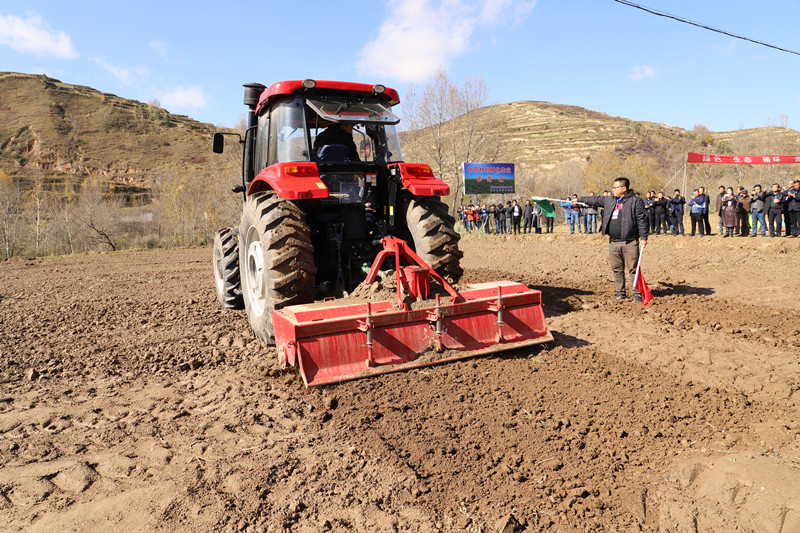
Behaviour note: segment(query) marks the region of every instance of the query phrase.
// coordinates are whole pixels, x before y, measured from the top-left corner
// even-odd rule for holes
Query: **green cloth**
[[[555,210],[553,204],[549,200],[543,199],[541,200],[534,200],[541,208],[543,213],[548,217],[556,217]]]

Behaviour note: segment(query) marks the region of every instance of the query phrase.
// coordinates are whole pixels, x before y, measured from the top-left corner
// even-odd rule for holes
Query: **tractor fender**
[[[394,177],[399,176],[403,187],[410,191],[414,196],[445,196],[450,194],[450,190],[449,185],[442,180],[435,177],[429,165],[425,164],[409,163],[393,163],[389,165],[390,171]]]
[[[288,200],[294,200],[318,198],[329,198],[329,191],[320,178],[318,167],[315,162],[288,162],[286,163],[277,163],[264,168],[251,182],[248,189],[248,196],[262,191],[273,190],[282,198]]]

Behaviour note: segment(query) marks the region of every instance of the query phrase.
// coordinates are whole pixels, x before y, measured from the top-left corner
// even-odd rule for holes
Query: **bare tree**
[[[460,86],[450,80],[445,69],[441,66],[430,80],[424,84],[420,97],[411,86],[403,106],[404,124],[407,132],[404,136],[406,156],[410,158],[428,163],[433,167],[435,174],[450,184],[453,199],[462,197],[462,171],[464,162],[494,162],[498,156],[500,147],[497,136],[492,134],[496,126],[490,115],[479,111],[487,104],[488,90],[484,78],[469,78]]]
[[[413,153],[416,157],[432,165],[437,175],[443,178],[447,175],[447,137],[445,129],[445,123],[453,118],[452,96],[456,89],[448,77],[444,68],[440,67],[434,76],[424,85],[422,98],[418,99],[412,85],[403,105],[406,129],[412,130],[412,134],[408,136],[407,151]]]
[[[68,254],[75,254],[76,231],[75,226],[75,214],[78,197],[74,190],[71,179],[67,177],[64,181],[64,186],[63,195],[57,207],[58,225],[59,233],[58,237]]]
[[[104,200],[102,188],[96,178],[85,181],[78,205],[77,217],[88,229],[90,233],[90,238],[93,242],[103,245],[107,245],[112,251],[116,251],[118,247],[118,240],[120,236],[120,229],[119,212],[122,206],[118,200]]]
[[[33,228],[34,254],[37,258],[42,255],[46,255],[46,245],[48,238],[49,223],[52,215],[52,208],[50,195],[47,189],[43,174],[39,170],[34,177],[31,189],[27,191],[29,198],[28,208],[29,214]]]
[[[210,244],[213,240],[214,232],[221,227],[236,225],[241,213],[242,197],[231,192],[232,186],[240,183],[241,151],[232,147],[218,157],[214,157],[201,172],[189,174],[183,169],[165,169],[156,177],[156,193],[153,206],[157,214],[162,236],[167,243],[182,246],[200,246]],[[236,142],[233,138],[230,143]]]
[[[5,258],[9,259],[18,253],[18,235],[20,227],[23,202],[23,197],[21,185],[3,171],[0,171],[0,237]]]
[[[557,197],[562,198],[569,197],[575,194],[582,194],[586,180],[583,174],[582,165],[577,161],[569,161],[558,166],[554,173],[556,179],[552,189],[556,194]]]
[[[453,95],[454,100],[456,119],[449,121],[452,126],[450,133],[452,140],[452,156],[451,165],[456,176],[455,183],[455,194],[457,198],[463,183],[463,162],[495,162],[499,155],[500,147],[499,138],[495,132],[498,125],[495,121],[491,119],[492,115],[487,113],[479,113],[480,109],[485,106],[488,98],[488,89],[484,79],[480,78],[467,78],[459,90]]]

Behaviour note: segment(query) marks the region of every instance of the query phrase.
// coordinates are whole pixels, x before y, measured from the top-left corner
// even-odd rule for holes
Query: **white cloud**
[[[179,87],[173,89],[158,91],[157,96],[162,106],[169,111],[193,111],[207,107],[208,103],[207,93],[199,87],[193,86]]]
[[[150,42],[150,46],[157,54],[163,58],[166,57],[168,46],[166,42],[155,40]]]
[[[643,81],[647,79],[652,79],[656,76],[656,71],[652,67],[645,65],[637,65],[631,69],[629,76],[630,79],[635,82]]]
[[[41,17],[32,17],[24,20],[14,16],[0,14],[0,45],[8,46],[19,52],[36,54],[42,56],[50,56],[60,59],[74,59],[79,55],[72,45],[71,39],[66,32],[59,30],[53,30],[47,23],[42,21]]]
[[[154,40],[149,43],[150,48],[158,55],[161,60],[168,64],[174,64],[183,63],[183,61],[173,55],[171,48],[167,42],[158,40]]]
[[[131,85],[144,79],[149,75],[149,70],[145,67],[140,65],[131,67],[115,65],[108,62],[103,57],[97,57],[93,59],[96,64],[114,76],[118,80],[124,84]]]
[[[451,60],[467,51],[471,44],[470,40],[476,29],[495,26],[499,22],[513,17],[513,22],[518,22],[529,14],[535,4],[535,0],[401,0],[391,5],[387,19],[381,24],[376,37],[362,48],[357,65],[360,74],[409,82],[421,81],[433,74],[440,65],[445,65]]]

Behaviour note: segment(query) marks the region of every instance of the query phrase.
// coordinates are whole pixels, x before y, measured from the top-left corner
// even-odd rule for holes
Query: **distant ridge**
[[[0,170],[25,179],[36,173],[45,173],[48,177],[73,176],[82,179],[93,176],[122,185],[147,188],[156,174],[167,169],[183,169],[202,168],[210,152],[210,136],[217,128],[182,115],[172,115],[166,110],[83,86],[70,84],[42,75],[0,72]]]
[[[650,122],[635,121],[571,105],[563,105],[542,101],[518,101],[486,107],[474,112],[480,114],[484,122],[490,120],[497,125],[496,134],[502,136],[504,159],[528,170],[546,170],[571,161],[583,163],[599,152],[610,149],[628,155],[652,156],[671,167],[683,162],[688,151],[717,153],[718,151],[786,149],[800,154],[800,133],[787,128],[769,127],[723,132],[695,132],[672,126]]]
[[[210,135],[219,128],[138,101],[126,99],[88,87],[70,84],[42,75],[0,72],[0,170],[12,176],[29,178],[37,173],[56,179],[71,175],[79,180],[92,176],[125,187],[147,190],[161,172],[186,172],[205,169],[214,156],[210,150]],[[611,150],[625,156],[636,154],[655,158],[664,169],[679,168],[689,151],[720,153],[800,153],[800,133],[787,128],[770,127],[724,132],[691,131],[652,122],[638,122],[575,106],[539,101],[520,101],[489,106],[476,111],[481,122],[495,124],[492,134],[501,139],[500,160],[516,163],[522,172],[545,173],[565,164],[584,165],[599,152]]]

